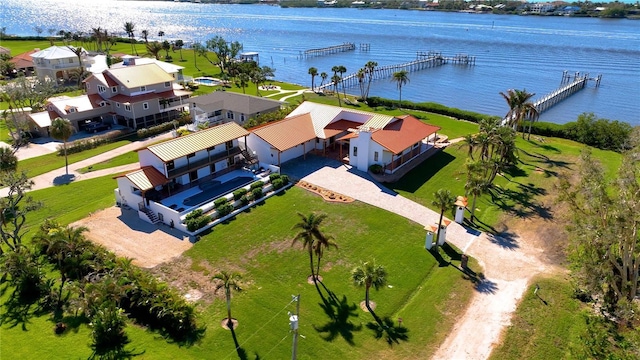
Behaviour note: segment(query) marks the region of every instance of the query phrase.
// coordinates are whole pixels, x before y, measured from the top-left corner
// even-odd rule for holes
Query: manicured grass
[[[30,178],[61,168],[65,166],[65,156],[59,156],[57,152],[33,158],[22,160],[18,162],[18,171],[25,170]],[[86,150],[79,153],[69,154],[68,159],[69,165],[87,159],[105,152],[123,146],[132,142],[128,140],[121,140],[116,142],[105,144],[93,149]],[[137,157],[137,153],[129,153],[129,157],[133,156]],[[118,165],[110,165],[114,167]]]
[[[93,171],[101,170],[119,166],[133,163],[137,163],[139,160],[137,152],[130,152],[115,157],[103,162],[97,163],[87,167],[82,168],[78,170],[81,173],[87,173]]]
[[[573,297],[573,288],[568,279],[559,276],[555,278],[540,278],[534,281],[525,294],[512,320],[502,344],[493,351],[491,359],[501,360],[538,359],[542,360],[551,359],[566,359],[575,358],[575,355],[571,354],[571,348],[578,345],[580,336],[585,330],[585,323],[583,314],[584,306],[581,302]],[[534,294],[536,283],[540,288],[538,295]]]
[[[523,219],[536,215],[545,218],[552,216],[540,200],[543,196],[554,193],[553,187],[560,173],[575,171],[580,152],[585,145],[568,140],[555,138],[545,138],[544,142],[523,140],[520,136],[517,141],[520,162],[518,167],[496,178],[495,183],[496,187],[493,191],[478,198],[476,204],[476,215],[481,223],[487,224],[484,228],[489,230],[497,224],[503,216],[512,216]],[[465,162],[467,157],[467,149],[463,142],[451,146],[414,169],[398,181],[387,185],[402,195],[435,210],[431,203],[435,192],[441,188],[448,189],[456,196],[465,194],[464,187],[466,180]],[[618,153],[596,149],[592,149],[594,158],[602,162],[607,172],[607,177],[611,178],[620,166],[622,158]],[[469,197],[469,208],[473,199]]]
[[[264,203],[215,228],[185,254],[192,259],[194,272],[204,271],[204,261],[215,269],[227,269],[241,272],[247,284],[244,291],[233,296],[232,309],[240,324],[236,331],[238,341],[249,358],[288,358],[291,350],[287,311],[295,312],[295,303],[290,303],[292,294],[301,294],[300,313],[300,328],[299,359],[340,358],[360,359],[371,358],[429,357],[464,309],[473,291],[472,285],[454,267],[439,267],[434,257],[423,248],[424,234],[422,227],[398,216],[362,203],[342,204],[327,203],[302,189],[294,187],[282,195],[271,198]],[[208,327],[201,343],[184,348],[169,343],[157,335],[131,325],[126,328],[132,342],[128,347],[142,359],[170,359],[233,358],[237,356],[230,332],[220,328],[220,322],[226,312],[224,301],[217,300],[211,305],[200,304],[200,322]],[[47,315],[29,317],[25,331],[6,323],[0,327],[4,352],[21,354],[23,358],[36,358],[45,350],[49,359],[88,358],[89,330],[85,325],[80,325],[78,332],[71,331],[60,338],[53,337],[53,324]],[[34,199],[43,201],[46,206],[29,217],[29,225],[34,229],[46,218],[53,218],[63,223],[75,221],[93,211],[113,204],[113,178],[106,177],[33,192]],[[334,302],[323,292],[339,315],[335,318],[329,317],[321,307],[322,301],[314,286],[307,283],[306,278],[309,272],[308,255],[299,246],[291,247],[292,227],[297,221],[296,211],[304,212],[319,211],[329,214],[324,229],[335,237],[340,249],[326,250],[321,271],[325,284],[339,300]],[[354,264],[373,258],[389,271],[389,286],[377,292],[372,290],[372,300],[377,303],[376,313],[382,317],[389,316],[395,323],[400,316],[408,330],[408,339],[390,348],[384,340],[376,340],[366,325],[374,319],[359,309],[358,303],[364,299],[364,290],[352,286],[349,274]],[[44,343],[39,347],[23,346],[26,336],[33,343]]]

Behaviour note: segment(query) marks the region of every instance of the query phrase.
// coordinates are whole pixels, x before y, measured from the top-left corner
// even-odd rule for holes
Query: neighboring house
[[[139,210],[140,218],[151,223],[162,222],[179,226],[185,215],[196,208],[199,203],[189,204],[190,199],[178,196],[181,192],[211,184],[217,178],[240,168],[245,164],[246,156],[251,158],[240,146],[238,138],[246,138],[250,133],[235,123],[230,122],[138,150],[140,169],[117,177],[118,187],[115,191],[116,200],[118,204],[132,207]]]
[[[84,66],[78,58],[78,57],[70,48],[76,49],[72,46],[53,46],[46,49],[38,51],[32,54],[31,55],[37,75],[40,80],[69,80],[70,71]],[[85,54],[87,53],[83,50],[82,50]]]
[[[29,115],[33,123],[32,130],[38,132],[43,136],[48,136],[48,128],[54,118],[61,117],[70,120],[76,130],[81,131],[88,122],[97,121],[109,124],[118,124],[136,129],[140,127],[147,127],[176,119],[188,106],[188,102],[191,92],[181,90],[179,86],[174,83],[174,78],[157,65],[153,64],[135,65],[105,70],[101,73],[94,73],[84,80],[87,94],[82,96],[72,97],[63,96],[49,99],[46,105],[46,111]]]
[[[260,162],[280,165],[286,161],[303,156],[312,151],[321,154],[325,154],[338,148],[340,159],[362,171],[367,171],[371,165],[377,164],[383,167],[385,173],[393,173],[409,162],[419,157],[435,145],[428,140],[435,139],[439,127],[426,124],[410,115],[397,117],[308,102],[304,102],[283,120],[252,129],[251,134],[247,139],[247,148],[255,152]]]
[[[555,8],[554,4],[548,3],[534,3],[530,5],[530,12],[533,13],[537,14],[541,14],[553,11]]]
[[[136,65],[155,64],[162,68],[165,72],[169,74],[173,77],[175,81],[179,82],[184,80],[183,71],[184,67],[170,63],[157,60],[153,58],[143,58],[136,56],[129,55],[125,55],[121,57],[123,61],[112,65],[110,69],[115,69],[119,68],[132,66]]]
[[[33,60],[31,55],[34,53],[39,51],[39,49],[35,49],[33,50],[19,54],[11,58],[9,61],[14,64],[14,67],[17,73],[22,73],[26,76],[32,76],[35,70]]]
[[[158,65],[154,63],[147,64],[113,67],[98,74],[93,74],[84,80],[85,85],[88,96],[97,95],[110,103],[110,110],[113,114],[118,124],[136,129],[170,121],[180,116],[187,107],[191,92],[181,90],[179,86],[174,83],[174,77],[166,72]]]
[[[265,98],[230,92],[222,91],[216,91],[210,94],[193,97],[189,100],[190,105],[189,110],[194,123],[197,125],[203,124],[206,126],[210,126],[232,121],[242,125],[251,118],[259,115],[279,110],[282,106],[283,102],[273,100]]]
[[[5,47],[1,46],[0,47],[0,55],[6,55],[11,56],[11,50]]]

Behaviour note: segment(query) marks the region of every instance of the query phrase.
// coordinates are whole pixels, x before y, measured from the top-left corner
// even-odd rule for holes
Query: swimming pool
[[[209,188],[197,194],[191,196],[183,201],[184,206],[193,207],[201,204],[215,199],[222,195],[227,194],[239,188],[247,185],[256,180],[252,177],[248,177],[245,176],[241,177],[237,177],[233,179],[218,185]]]
[[[200,78],[195,78],[193,81],[199,84],[209,86],[216,86],[222,84],[217,79],[205,77],[198,77]]]

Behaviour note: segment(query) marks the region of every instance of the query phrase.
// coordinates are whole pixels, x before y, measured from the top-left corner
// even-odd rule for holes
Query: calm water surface
[[[244,51],[259,51],[261,64],[275,67],[277,79],[309,86],[311,81],[307,71],[312,66],[331,75],[331,66],[344,65],[350,75],[372,59],[382,66],[415,60],[417,51],[438,51],[450,56],[462,53],[477,56],[476,65],[470,67],[450,64],[409,74],[410,82],[403,87],[403,99],[418,101],[432,101],[464,109],[496,115],[504,115],[508,109],[499,92],[512,88],[528,90],[540,97],[558,87],[564,70],[585,72],[593,76],[603,74],[602,85],[596,89],[593,82],[585,89],[545,112],[540,119],[561,123],[575,120],[582,112],[594,112],[597,116],[640,125],[640,21],[557,17],[516,16],[392,10],[322,9],[283,8],[263,5],[230,5],[103,0],[99,2],[89,1],[51,0],[28,2],[21,0],[0,0],[2,23],[10,34],[35,35],[34,27],[52,28],[74,31],[86,31],[97,26],[122,33],[126,21],[134,22],[137,35],[145,28],[153,35],[162,29],[168,38],[202,42],[218,34],[229,41],[240,41],[244,46]],[[308,59],[301,58],[300,53],[307,49],[335,45],[343,43],[370,44],[370,51],[359,50]],[[370,94],[395,99],[399,94],[394,83],[385,79],[373,83]],[[359,89],[351,87],[350,92],[356,94]]]

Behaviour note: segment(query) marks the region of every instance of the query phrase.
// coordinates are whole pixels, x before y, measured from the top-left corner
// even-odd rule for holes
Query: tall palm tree
[[[334,86],[334,90],[338,99],[339,103],[339,107],[341,107],[341,101],[339,93],[338,86],[341,80],[341,78],[339,75],[335,74],[334,74],[331,79]]]
[[[322,78],[321,82],[320,87],[322,86],[328,77],[328,74],[325,72],[323,72],[320,74],[321,80]]]
[[[365,93],[366,89],[365,84],[366,75],[366,71],[364,68],[360,68],[356,74],[356,78],[358,79],[358,82],[361,94],[361,99],[365,100]]]
[[[339,73],[342,85],[343,92],[344,98],[346,98],[346,94],[345,83],[342,81],[344,73],[348,72],[347,71],[347,69],[345,66],[341,65],[339,65],[338,68],[338,73]]]
[[[333,240],[335,239],[329,235],[323,234],[323,238],[318,238],[314,246],[314,252],[316,256],[317,261],[316,266],[316,276],[319,276],[320,266],[322,255],[323,257],[324,250],[330,247],[338,248],[337,244]]]
[[[387,273],[384,267],[375,263],[375,259],[371,261],[363,262],[352,270],[351,274],[351,278],[356,286],[365,287],[365,304],[369,312],[373,314],[373,311],[370,306],[369,295],[370,289],[372,286],[376,290],[385,285],[387,281]]]
[[[160,31],[159,30],[158,35],[160,38],[160,42],[162,42],[162,39],[165,34],[165,32],[164,31]]]
[[[320,214],[312,213],[307,216],[298,212],[298,216],[300,217],[300,222],[296,223],[292,228],[292,230],[298,229],[299,231],[295,236],[292,243],[292,247],[296,242],[302,242],[303,248],[308,250],[309,256],[311,276],[317,287],[317,278],[314,272],[313,260],[314,250],[316,247],[316,241],[326,241],[326,236],[320,228],[323,221],[327,218],[327,214]]]
[[[449,190],[445,189],[439,189],[434,194],[434,200],[432,201],[432,205],[440,209],[440,215],[438,224],[438,228],[436,238],[436,244],[433,250],[437,251],[438,247],[438,241],[440,237],[442,224],[443,219],[445,211],[449,209],[453,206],[455,199]]]
[[[527,92],[526,89],[520,90],[509,89],[506,93],[500,92],[500,94],[505,100],[509,106],[509,110],[506,116],[507,123],[515,129],[522,126],[522,122],[528,114],[537,114],[538,111],[530,100],[536,94]],[[524,137],[524,129],[523,132],[523,139]]]
[[[398,90],[399,90],[399,106],[397,107],[401,108],[402,106],[402,87],[408,83],[409,81],[408,72],[405,70],[399,70],[401,71],[394,72],[392,77],[392,81],[396,82]]]
[[[369,92],[371,83],[373,79],[374,75],[375,68],[378,66],[378,63],[374,61],[368,61],[365,65],[365,69],[367,76],[367,86],[364,99],[363,99],[365,102],[368,97]]]
[[[308,70],[308,74],[311,75],[311,85],[312,91],[315,91],[315,85],[314,80],[317,75],[318,75],[318,71],[317,68],[313,67],[310,67]]]
[[[483,176],[477,173],[471,173],[470,171],[465,187],[465,191],[473,196],[470,219],[473,223],[475,219],[476,200],[478,196],[482,195],[486,190],[487,186],[487,182]]]
[[[171,50],[171,45],[169,41],[166,40],[162,42],[162,49],[165,50],[165,59],[166,61],[169,57],[170,59],[169,52],[170,48]]]
[[[147,43],[148,45],[148,41],[149,31],[145,29],[141,31],[141,35],[146,45]]]
[[[199,43],[194,43],[192,46],[192,48],[194,52],[194,65],[197,70],[200,71],[200,70],[197,65],[197,57],[201,55],[202,53],[206,52],[206,49]]]
[[[232,290],[237,292],[242,291],[241,284],[241,275],[237,273],[230,273],[225,271],[221,271],[221,272],[212,277],[212,280],[219,280],[219,282],[216,286],[216,291],[224,287],[225,291],[227,310],[227,325],[231,330],[233,327],[231,312],[231,292]]]
[[[159,54],[163,49],[163,48],[162,44],[157,41],[153,41],[146,44],[147,53],[150,55],[154,56],[155,60],[159,60]]]
[[[67,149],[66,144],[69,139],[75,130],[75,129],[69,120],[58,117],[51,122],[50,129],[50,134],[54,139],[63,141],[63,145],[65,158],[65,163],[66,175],[68,175],[68,164]]]
[[[181,61],[184,61],[182,53],[182,48],[184,47],[184,43],[183,40],[179,39],[176,39],[174,43],[174,47],[178,49],[180,54]]]
[[[135,53],[137,56],[137,51],[134,47],[134,38],[135,24],[132,22],[125,22],[124,29],[128,36],[130,40],[132,52],[133,55]]]

